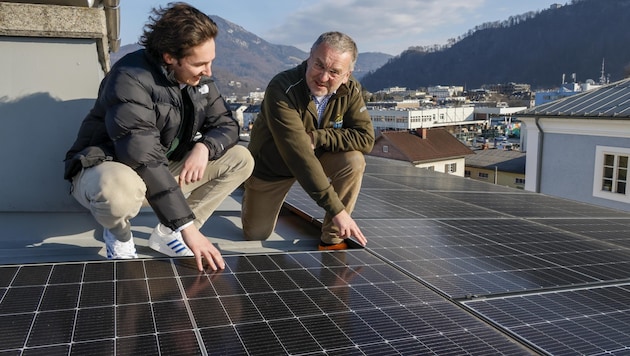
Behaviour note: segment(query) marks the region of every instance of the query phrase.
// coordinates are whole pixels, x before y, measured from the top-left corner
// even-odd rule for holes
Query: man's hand
[[[338,227],[339,231],[339,237],[344,239],[348,238],[353,237],[357,240],[357,242],[363,246],[367,245],[367,240],[356,223],[346,211],[342,210],[341,212],[336,215],[332,218],[332,222]]]
[[[182,170],[179,175],[179,185],[182,186],[202,179],[206,168],[208,164],[209,151],[206,145],[202,143],[196,143],[188,156],[186,158]]]
[[[194,224],[192,224],[181,231],[183,239],[187,246],[194,254],[198,269],[200,272],[204,270],[203,265],[202,258],[205,258],[209,267],[214,271],[225,268],[225,263],[219,251],[198,229]]]

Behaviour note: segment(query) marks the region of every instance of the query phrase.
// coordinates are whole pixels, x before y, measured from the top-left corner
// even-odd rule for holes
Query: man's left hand
[[[367,240],[356,223],[346,211],[342,210],[341,212],[336,215],[332,218],[333,223],[338,227],[339,231],[339,237],[344,239],[348,238],[353,237],[357,240],[357,242],[363,246],[367,245]]]
[[[207,164],[208,166],[209,151],[206,145],[202,143],[196,143],[188,156],[186,158],[182,170],[179,175],[179,185],[189,184],[200,180],[203,178]]]
[[[205,258],[209,267],[214,271],[225,268],[225,263],[219,251],[199,230],[194,224],[192,224],[181,231],[184,241],[188,247],[194,254],[198,269],[200,272],[204,270],[203,265],[202,258]]]

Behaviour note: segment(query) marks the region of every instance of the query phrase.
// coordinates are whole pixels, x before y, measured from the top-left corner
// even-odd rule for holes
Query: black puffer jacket
[[[193,220],[194,216],[182,192],[167,166],[169,160],[180,160],[195,143],[201,141],[208,147],[210,160],[217,159],[229,148],[238,142],[239,127],[211,78],[203,77],[197,87],[185,87],[191,99],[193,110],[186,111],[186,120],[182,118],[183,98],[178,82],[157,63],[143,49],[122,57],[103,80],[94,106],[81,125],[76,140],[66,155],[64,179],[70,180],[84,167],[91,167],[107,160],[119,161],[133,168],[144,181],[147,187],[147,199],[161,222],[170,228],[175,229]],[[166,155],[181,129],[184,135],[174,151]],[[201,133],[201,138],[194,139],[196,132]]]

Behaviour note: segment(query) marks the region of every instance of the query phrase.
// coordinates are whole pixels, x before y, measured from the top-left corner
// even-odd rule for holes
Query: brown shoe
[[[325,244],[321,242],[320,243],[318,247],[319,252],[320,251],[335,250],[344,250],[348,249],[348,245],[345,241],[337,244]]]

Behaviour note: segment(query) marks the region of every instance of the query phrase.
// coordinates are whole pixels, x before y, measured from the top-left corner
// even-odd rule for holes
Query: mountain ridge
[[[376,70],[365,75],[361,81],[366,90],[375,91],[388,87],[399,86],[416,89],[436,85],[463,85],[467,88],[478,88],[485,84],[495,84],[513,82],[530,84],[533,89],[559,87],[565,73],[568,79],[574,72],[579,81],[600,78],[602,61],[605,61],[606,76],[612,81],[621,80],[628,72],[630,56],[630,0],[573,0],[571,4],[514,17],[500,23],[482,25],[461,39],[442,49],[430,51],[425,48],[411,48],[398,55]]]
[[[308,53],[293,46],[272,44],[240,26],[215,15],[208,15],[216,22],[219,29],[219,34],[216,39],[216,49],[217,55],[212,67],[213,75],[218,87],[224,95],[246,96],[251,92],[264,90],[269,81],[279,72],[293,67],[300,63],[308,57]],[[357,79],[387,62],[392,56],[388,54],[372,52],[360,53],[355,68],[354,74]],[[126,54],[141,48],[139,43],[124,45],[116,52],[111,54],[112,64]]]

